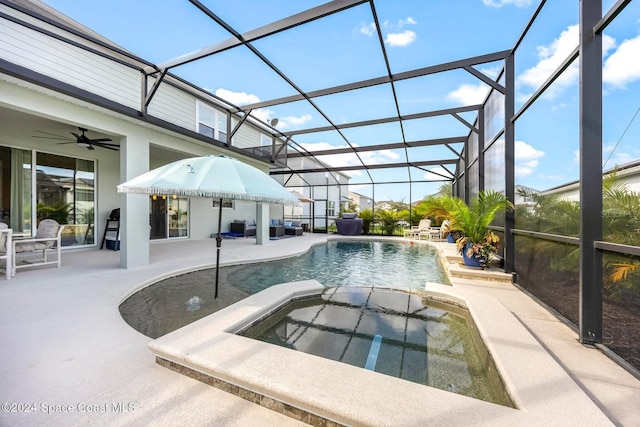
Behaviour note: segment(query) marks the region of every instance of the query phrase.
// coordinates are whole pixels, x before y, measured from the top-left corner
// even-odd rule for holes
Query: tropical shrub
[[[489,228],[496,215],[502,211],[513,209],[513,205],[503,194],[491,190],[481,192],[467,204],[461,199],[453,196],[438,196],[428,197],[420,203],[420,209],[428,216],[433,216],[440,219],[446,219],[450,221],[449,229],[462,232],[464,236],[457,239],[457,248],[460,253],[465,250],[467,256],[479,255],[485,264],[490,254],[497,251],[499,239]]]
[[[370,234],[370,229],[373,218],[373,213],[371,209],[364,209],[366,210],[362,210],[359,214],[359,217],[363,219],[363,229],[362,233],[365,234]]]

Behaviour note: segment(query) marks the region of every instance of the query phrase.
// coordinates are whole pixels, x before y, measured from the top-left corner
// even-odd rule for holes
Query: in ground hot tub
[[[371,287],[332,287],[319,294],[293,300],[238,333],[244,336],[348,364],[421,384],[507,406],[514,407],[491,358],[482,342],[467,309],[429,296],[424,292],[420,292]]]

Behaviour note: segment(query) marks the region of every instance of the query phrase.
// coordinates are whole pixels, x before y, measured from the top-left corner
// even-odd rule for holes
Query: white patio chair
[[[445,219],[442,223],[440,227],[439,240],[443,241],[447,240],[447,235],[449,231],[450,225],[450,221],[449,219]]]
[[[4,260],[4,269],[6,276],[6,280],[10,279],[12,275],[13,264],[12,261],[12,229],[7,227],[9,226],[4,223],[0,223],[0,260]]]
[[[412,226],[409,228],[404,229],[403,233],[404,237],[417,237],[419,233],[420,229],[419,226]]]
[[[411,229],[407,229],[404,233],[405,237],[408,237],[421,239],[421,233],[427,232],[431,229],[430,224],[431,226],[431,219],[422,219],[417,226],[412,226]]]
[[[440,233],[440,229],[431,227],[431,219],[422,219],[419,224],[420,230],[418,234],[418,240],[422,240],[423,236],[430,240],[431,240],[435,237],[437,239]]]
[[[39,223],[35,238],[27,239],[13,240],[13,270],[12,275],[18,269],[46,265],[55,265],[59,268],[61,265],[61,234],[64,227],[58,224],[58,222],[52,219],[44,219]],[[20,264],[17,263],[17,254],[35,253],[41,253],[41,258],[32,258],[26,259]],[[54,260],[47,259],[47,251],[55,251],[58,257]]]

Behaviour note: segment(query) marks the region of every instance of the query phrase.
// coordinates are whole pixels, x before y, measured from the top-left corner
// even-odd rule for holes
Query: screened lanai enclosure
[[[400,3],[390,0],[296,1],[296,13],[279,16],[277,2],[265,8],[261,22],[244,19],[241,0],[231,8],[211,1],[190,0],[172,7],[198,9],[198,21],[175,22],[174,32],[191,26],[201,38],[184,42],[183,52],[159,51],[153,61],[143,60],[125,50],[75,29],[76,36],[119,52],[114,61],[138,60],[142,89],[139,112],[117,111],[162,127],[166,125],[153,117],[159,86],[196,87],[204,100],[217,103],[215,109],[200,108],[198,133],[187,135],[269,164],[271,177],[305,197],[303,213],[285,215],[301,217],[315,231],[327,231],[355,194],[371,201],[373,220],[390,208],[375,207],[380,202],[402,202],[411,213],[417,202],[445,187],[467,202],[483,190],[501,191],[517,208],[498,217],[492,227],[502,240],[500,250],[505,272],[512,273],[514,282],[577,328],[581,343],[597,346],[639,377],[640,361],[640,227],[640,64],[640,0],[481,1],[486,7],[519,7],[517,17],[503,21],[472,17],[451,2],[427,1]],[[447,22],[448,33],[430,31],[426,21],[423,32],[416,36],[413,9],[427,9],[429,19]],[[238,76],[234,90],[245,96],[233,98],[211,88],[226,86],[214,79],[225,72]],[[157,43],[161,25],[140,21],[140,43]],[[239,145],[247,122],[261,129],[261,141],[255,146]],[[21,74],[4,62],[1,70],[9,75]],[[400,48],[414,42],[420,47],[409,54]],[[0,0],[8,8],[25,3]],[[195,72],[198,68],[207,70],[208,80]],[[486,45],[502,47],[488,51]],[[175,125],[169,130],[183,132]]]

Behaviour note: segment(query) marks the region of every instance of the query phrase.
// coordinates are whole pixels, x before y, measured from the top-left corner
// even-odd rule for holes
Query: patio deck
[[[161,242],[151,244],[151,265],[127,270],[119,269],[119,252],[99,249],[63,252],[63,267],[20,271],[11,281],[0,281],[0,327],[2,342],[2,365],[0,369],[1,401],[17,404],[13,407],[21,412],[0,411],[0,425],[75,425],[91,423],[101,425],[275,425],[304,425],[297,421],[159,366],[147,345],[152,340],[129,327],[120,316],[117,306],[129,293],[149,282],[181,270],[210,265],[215,261],[215,240]],[[597,350],[580,345],[574,332],[512,285],[494,281],[481,281],[465,278],[452,278],[454,287],[494,296],[500,300],[551,354],[614,424],[627,426],[638,425],[637,409],[640,405],[640,382]],[[270,241],[261,247],[252,239],[224,240],[221,253],[221,264],[240,263],[249,260],[288,256],[306,251],[312,244],[324,241],[327,235],[310,234],[292,239]],[[465,413],[452,415],[452,425],[465,423]],[[550,397],[562,391],[550,389],[539,391]],[[559,424],[551,416],[547,425]],[[490,420],[484,419],[483,424],[495,424]]]

